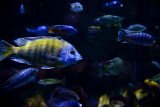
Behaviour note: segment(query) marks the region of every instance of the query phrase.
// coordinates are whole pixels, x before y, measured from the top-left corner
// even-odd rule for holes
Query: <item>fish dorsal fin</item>
[[[14,56],[9,58],[14,61],[19,63],[23,63],[29,65],[33,65],[31,63],[25,60],[18,56]]]
[[[29,42],[32,41],[39,39],[47,38],[51,38],[51,36],[38,36],[36,37],[31,37],[19,38],[15,40],[14,39],[14,43],[18,45],[19,46],[23,46]],[[53,38],[53,37],[52,36],[52,38]]]
[[[57,36],[58,37],[47,36],[38,36],[36,37],[31,37],[19,38],[15,40],[14,39],[14,43],[18,45],[19,46],[23,46],[29,42],[32,41],[39,39],[43,39],[47,38],[58,39],[61,37]],[[61,39],[61,40],[62,40],[63,39]]]

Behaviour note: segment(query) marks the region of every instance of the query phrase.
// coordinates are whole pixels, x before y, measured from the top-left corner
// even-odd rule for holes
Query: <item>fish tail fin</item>
[[[1,40],[0,45],[0,61],[4,59],[9,56],[13,55],[13,48],[14,46],[10,44],[3,40]]]
[[[26,28],[26,31],[30,33],[33,33],[35,31],[29,28]]]
[[[119,30],[118,32],[118,36],[117,41],[123,41],[124,40],[125,32],[123,30]]]
[[[49,34],[53,34],[54,32],[54,28],[53,27],[49,27]]]

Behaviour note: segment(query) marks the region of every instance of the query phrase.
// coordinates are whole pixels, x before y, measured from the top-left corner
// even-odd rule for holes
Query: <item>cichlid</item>
[[[45,25],[41,26],[28,28],[26,28],[27,32],[34,35],[39,36],[45,36],[51,34],[58,34],[65,35],[69,35],[69,36],[77,33],[78,32],[73,26],[65,25],[58,25],[44,26]]]
[[[146,30],[147,29],[144,25],[138,24],[134,24],[129,26],[125,29],[132,31],[138,31],[142,32]]]
[[[73,12],[79,12],[83,11],[83,5],[81,3],[77,2],[73,3],[70,3],[72,13]]]
[[[158,74],[152,77],[151,79],[145,79],[145,81],[144,81],[147,85],[149,85],[150,87],[156,87],[156,88],[160,88],[160,74]],[[157,81],[159,81],[157,82]],[[159,83],[158,82],[159,82]]]
[[[55,90],[54,94],[52,94],[63,100],[72,101],[78,101],[80,99],[78,95],[73,91],[69,89],[60,87],[57,87]]]
[[[74,46],[69,43],[66,41],[58,37],[41,36],[39,37],[32,37],[20,38],[13,41],[19,46],[17,47],[16,47],[8,43],[3,40],[0,43],[0,61],[6,58],[7,57],[11,56],[11,60],[21,63],[24,63],[29,65],[33,65],[40,66],[43,68],[47,69],[55,67],[64,67],[75,63],[81,60],[82,58],[82,57],[74,47]]]
[[[24,105],[23,103],[22,107],[50,107],[47,105],[46,104],[44,100],[43,97],[42,97],[39,95],[35,95],[33,96],[32,94],[32,97],[24,99]]]
[[[22,86],[32,81],[35,81],[35,77],[38,72],[38,69],[34,68],[27,68],[29,69],[25,69],[17,73],[9,79],[4,83],[2,85],[2,89],[5,91],[3,92],[7,92],[11,90]]]
[[[21,3],[20,8],[20,14],[25,14],[25,11],[23,3]]]
[[[159,88],[160,87],[159,83],[155,82],[157,81],[152,81],[152,79],[145,79],[144,82],[145,83],[149,86],[152,87]]]
[[[101,31],[101,27],[99,26],[89,26],[88,28],[88,32],[92,34],[95,33],[100,32]]]
[[[102,95],[99,99],[98,107],[102,107],[106,105],[109,105],[110,103],[110,99],[107,94],[103,94],[105,95]]]
[[[63,25],[51,25],[53,26],[49,26],[49,33],[51,34],[52,33],[56,33],[64,35],[73,35],[77,33],[78,32],[73,26]]]
[[[50,85],[62,83],[63,85],[65,82],[65,78],[61,80],[56,79],[52,78],[45,78],[47,79],[42,79],[38,81],[38,84],[43,85]]]
[[[108,8],[112,8],[112,9],[116,8],[120,8],[124,6],[123,5],[120,1],[114,1],[116,0],[110,2],[106,2],[104,5],[104,7]]]
[[[139,100],[140,100],[147,96],[148,96],[148,92],[146,92],[142,89],[141,88],[136,90],[135,89],[134,93],[138,101]]]
[[[99,24],[102,25],[109,27],[121,27],[122,25],[122,20],[125,18],[113,15],[105,15],[103,16],[102,16],[98,18],[97,17],[94,21]]]
[[[155,42],[154,38],[149,34],[142,32],[133,32],[120,30],[119,32],[118,30],[118,36],[117,41],[125,41],[121,43],[128,43],[129,42],[130,43],[137,44],[145,46],[149,46],[154,44]]]
[[[123,65],[123,60],[119,57],[117,57],[113,59],[108,61],[103,62],[99,64],[99,75],[100,77],[105,74],[106,75],[117,75],[122,71]]]

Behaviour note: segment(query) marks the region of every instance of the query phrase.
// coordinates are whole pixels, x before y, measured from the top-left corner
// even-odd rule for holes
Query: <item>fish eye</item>
[[[73,50],[69,52],[73,55],[75,54],[75,51],[74,52]]]

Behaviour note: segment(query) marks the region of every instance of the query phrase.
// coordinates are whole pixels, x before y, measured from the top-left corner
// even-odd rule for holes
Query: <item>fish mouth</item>
[[[80,57],[76,58],[76,61],[79,61],[83,59],[81,55]]]

